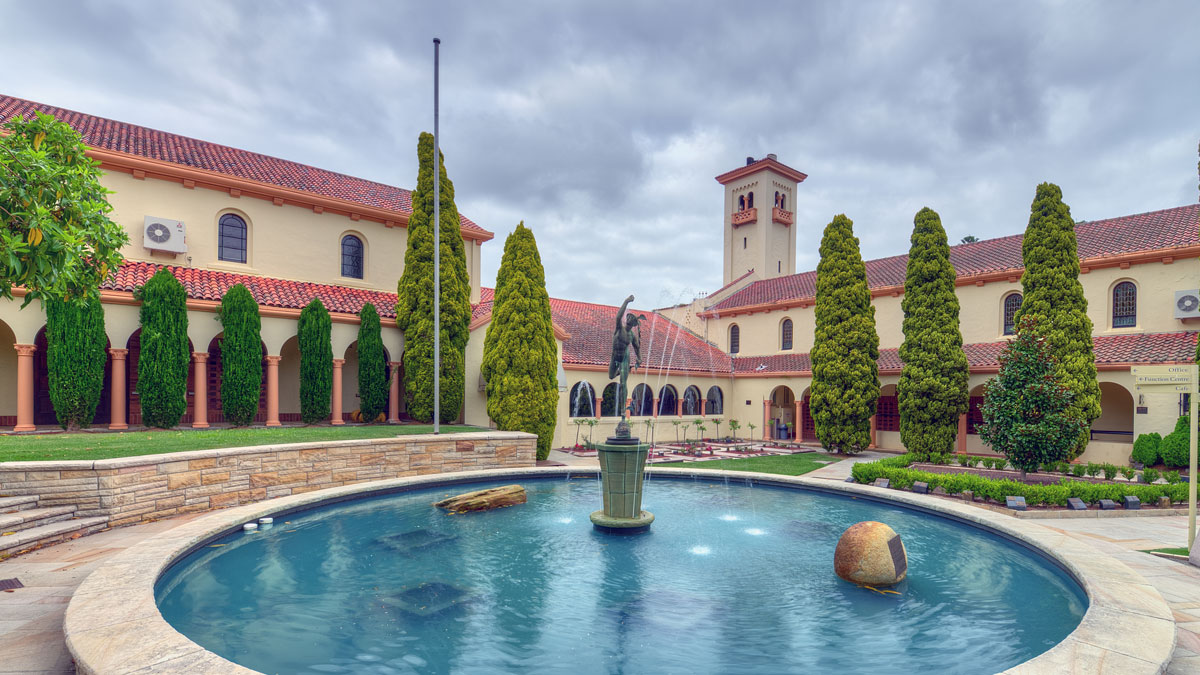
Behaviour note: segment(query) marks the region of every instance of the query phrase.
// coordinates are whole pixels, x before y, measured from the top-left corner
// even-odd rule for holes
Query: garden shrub
[[[857,452],[868,447],[870,440],[870,419],[875,414],[880,389],[878,374],[879,341],[875,325],[875,314],[858,240],[853,233],[851,220],[844,215],[837,215],[825,229],[821,240],[816,282],[814,343],[810,354],[813,375],[810,402],[817,436],[828,451]]]
[[[522,222],[506,239],[494,294],[492,317],[485,336],[481,371],[486,384],[488,416],[500,430],[526,431],[537,435],[537,459],[544,460],[549,456],[557,420],[558,392],[558,353],[544,271],[534,235]],[[650,436],[653,420],[647,417],[645,438]],[[715,418],[714,423],[719,430],[720,420]]]
[[[1118,467],[1110,463],[1104,463],[1101,468],[1102,471],[1106,480],[1114,480],[1118,472]]]
[[[362,421],[373,422],[387,409],[388,399],[387,367],[383,348],[379,315],[374,305],[366,302],[359,313],[360,323],[357,345],[358,367],[358,383]],[[453,382],[443,379],[442,386],[453,386]]]
[[[1147,468],[1142,471],[1142,481],[1147,484],[1152,484],[1156,482],[1160,476],[1160,473],[1157,469]]]
[[[142,420],[145,425],[160,428],[170,428],[178,425],[187,407],[187,379],[191,357],[187,329],[186,290],[168,269],[162,268],[135,292],[135,297],[142,302],[139,312],[141,327],[137,388],[141,409]]]
[[[1160,445],[1162,441],[1162,436],[1156,432],[1139,434],[1134,443],[1131,458],[1133,462],[1142,464],[1146,466],[1151,466],[1157,464],[1159,460]]]
[[[1102,469],[1100,465],[1089,461],[1086,465],[1085,472],[1088,477],[1094,477],[1101,473]]]
[[[1018,323],[1017,337],[1006,345],[1001,353],[999,375],[985,384],[982,412],[984,423],[979,430],[981,440],[1006,456],[1009,462],[1022,473],[1034,471],[1041,463],[1068,458],[1086,424],[1071,411],[1072,394],[1059,380],[1059,372],[1037,316],[1025,316]]]
[[[1180,472],[1175,470],[1163,472],[1163,477],[1169,484],[1173,484],[1181,482],[1182,478]]]
[[[49,394],[59,423],[65,429],[77,429],[88,426],[93,420],[104,384],[104,373],[107,360],[104,310],[98,298],[80,299],[73,302],[59,300],[51,296],[46,303],[47,324],[46,329]]]
[[[245,426],[252,422],[259,408],[263,375],[263,349],[261,337],[261,321],[256,302],[248,289],[243,284],[235,284],[223,296],[218,316],[223,328],[223,334],[220,342],[222,375],[220,395],[224,419],[233,426]]]
[[[1083,464],[1072,464],[1071,467],[1071,473],[1076,477],[1082,477],[1086,475],[1087,467]]]
[[[908,489],[917,481],[928,483],[930,490],[940,486],[949,494],[958,494],[969,489],[979,498],[1002,502],[1006,496],[1023,496],[1030,505],[1050,504],[1064,506],[1068,498],[1077,497],[1089,504],[1107,498],[1118,502],[1126,495],[1136,496],[1144,503],[1153,504],[1162,496],[1168,496],[1174,504],[1187,500],[1187,484],[1165,485],[1152,485],[1133,483],[1094,483],[1063,478],[1057,485],[1031,485],[1008,479],[996,480],[969,473],[947,474],[928,472],[907,468],[904,461],[909,455],[872,462],[857,463],[852,468],[852,475],[857,483],[869,484],[878,478],[887,478],[893,488]]]
[[[331,317],[319,298],[314,298],[301,312],[298,328],[298,343],[300,354],[300,395],[301,418],[305,424],[312,424],[330,418],[331,412],[332,362],[333,358],[331,340]]]
[[[1163,439],[1158,449],[1161,461],[1164,465],[1174,468],[1188,467],[1190,449],[1189,445],[1190,441],[1188,427],[1188,416],[1183,416],[1177,421],[1176,430]]]
[[[1120,470],[1122,476],[1127,480],[1131,481],[1136,477],[1137,473],[1136,469],[1129,467],[1125,467]]]
[[[959,303],[955,291],[956,271],[951,263],[947,238],[937,213],[925,207],[915,215],[902,301],[904,341],[899,349],[902,369],[897,389],[901,442],[908,451],[924,456],[951,451],[956,441],[959,417],[968,411],[968,366],[959,325]]]

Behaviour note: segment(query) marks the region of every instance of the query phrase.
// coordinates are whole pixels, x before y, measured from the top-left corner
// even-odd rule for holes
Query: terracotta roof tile
[[[412,214],[411,191],[274,157],[161,131],[8,96],[0,95],[0,124],[16,117],[31,116],[34,110],[52,115],[78,131],[89,146],[205,170],[352,202],[408,215]],[[464,230],[491,235],[488,231],[460,214],[461,225]]]
[[[1076,224],[1079,257],[1084,259],[1189,246],[1200,244],[1200,205],[1194,204],[1165,210]],[[1021,249],[1023,234],[951,246],[951,259],[959,276],[1005,271],[1021,272],[1023,268]],[[755,282],[718,303],[712,309],[718,311],[785,300],[814,298],[816,271],[809,272]],[[903,285],[906,272],[907,254],[867,261],[866,265],[869,287],[874,288]]]
[[[1183,332],[1097,336],[1093,338],[1097,365],[1139,363],[1165,363],[1178,362],[1189,363],[1194,360],[1198,332]],[[734,372],[739,375],[758,373],[797,373],[812,374],[809,353],[736,357],[732,359]],[[971,370],[986,370],[998,368],[1000,355],[1007,341],[963,345]],[[899,374],[902,364],[896,348],[880,349],[879,367],[882,374]]]
[[[391,293],[332,285],[304,282],[202,269],[163,265],[141,262],[126,262],[102,287],[109,290],[132,291],[143,284],[160,269],[166,268],[184,285],[189,298],[219,301],[229,288],[240,283],[247,287],[259,305],[280,308],[301,309],[315,297],[320,298],[328,311],[357,314],[367,302],[374,304],[381,317],[395,318],[396,295]]]

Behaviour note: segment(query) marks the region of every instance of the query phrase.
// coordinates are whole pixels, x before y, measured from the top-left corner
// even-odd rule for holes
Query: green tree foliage
[[[547,459],[552,444],[559,396],[557,376],[558,355],[543,267],[533,233],[521,223],[506,240],[496,283],[491,322],[487,329],[482,360],[482,373],[487,383],[487,412],[499,429],[524,431],[538,435],[537,459]]]
[[[367,302],[359,313],[360,323],[357,345],[358,365],[358,381],[361,413],[363,422],[372,422],[387,408],[388,400],[387,366],[383,348],[379,315],[374,305]]]
[[[1092,341],[1092,324],[1087,314],[1087,303],[1079,276],[1080,269],[1074,223],[1059,187],[1048,183],[1038,185],[1022,247],[1025,271],[1022,276],[1023,300],[1016,317],[1018,324],[1023,317],[1036,317],[1057,365],[1060,382],[1073,393],[1071,414],[1085,423],[1073,447],[1073,456],[1081,453],[1088,441],[1087,426],[1101,415],[1100,393]]]
[[[419,421],[431,421],[433,414],[433,179],[433,137],[427,133],[421,133],[418,144],[419,168],[417,186],[412,195],[413,212],[408,224],[408,243],[403,274],[398,284],[397,325],[405,334],[406,348],[403,356],[408,413]],[[465,389],[465,349],[469,339],[470,305],[470,284],[458,212],[454,202],[454,189],[442,161],[440,167],[440,336],[441,343],[440,418],[443,423],[455,421],[461,411]]]
[[[858,240],[853,233],[851,219],[839,214],[825,229],[821,243],[816,285],[814,346],[811,352],[813,375],[811,390],[811,405],[817,436],[828,451],[857,452],[870,445],[870,418],[875,414],[879,393],[877,360],[879,355],[874,313]]]
[[[982,414],[984,423],[979,429],[981,440],[1006,456],[1011,464],[1023,473],[1036,471],[1039,466],[1068,459],[1074,446],[1087,427],[1072,406],[1073,393],[1061,382],[1061,373],[1037,317],[1028,315],[1018,322],[1017,337],[1006,346],[1000,357],[999,375],[985,384]]]
[[[223,325],[223,335],[221,339],[221,359],[222,371],[221,390],[222,412],[226,421],[234,426],[245,426],[252,422],[259,409],[263,374],[263,349],[261,337],[261,321],[257,304],[249,290],[240,283],[230,288],[223,297],[218,317]]]
[[[955,291],[956,272],[950,261],[947,238],[937,213],[924,207],[915,217],[902,306],[904,340],[899,351],[903,365],[897,389],[901,440],[907,450],[924,459],[932,454],[952,451],[957,437],[959,417],[968,410],[968,366],[959,325],[959,304]]]
[[[1158,463],[1160,447],[1163,439],[1161,435],[1156,432],[1140,434],[1134,442],[1131,458],[1133,462],[1140,463],[1146,466],[1152,466]]]
[[[99,163],[88,158],[80,135],[67,125],[39,112],[34,119],[14,119],[5,125],[6,135],[0,132],[0,251],[0,297],[11,299],[13,285],[26,288],[25,305],[37,297],[62,299],[97,297],[99,284],[124,260],[119,249],[129,241],[123,228],[109,219],[110,208],[106,196],[110,192],[99,183]]]
[[[1185,415],[1179,417],[1173,431],[1161,440],[1158,450],[1158,455],[1164,465],[1173,468],[1186,467],[1189,463],[1190,448],[1189,427],[1189,417]]]
[[[331,317],[319,298],[314,298],[301,312],[298,328],[298,339],[300,355],[300,396],[301,418],[304,423],[311,424],[329,419],[331,412],[332,362],[333,357],[331,341]]]
[[[81,301],[69,302],[50,297],[46,303],[47,322],[46,327],[49,393],[58,420],[64,429],[77,429],[88,426],[94,417],[104,384],[107,342],[103,308],[98,298],[94,297]]]
[[[142,303],[139,313],[141,328],[137,386],[143,423],[152,427],[169,428],[177,426],[186,410],[187,379],[191,356],[187,332],[186,290],[166,268],[160,270],[135,294]]]

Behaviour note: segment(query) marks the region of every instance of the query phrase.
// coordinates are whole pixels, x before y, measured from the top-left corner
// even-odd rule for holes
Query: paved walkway
[[[65,645],[61,628],[65,609],[75,588],[95,568],[114,555],[152,535],[177,526],[198,516],[190,515],[147,524],[109,530],[0,562],[0,579],[17,578],[26,586],[11,593],[0,592],[0,674],[62,674],[75,672]],[[1187,517],[1143,517],[1102,519],[1040,519],[1037,523],[1060,531],[1085,542],[1129,565],[1156,587],[1174,610],[1178,628],[1177,648],[1167,673],[1174,675],[1200,674],[1200,569],[1140,552],[1144,549],[1184,546],[1186,542]],[[810,476],[832,480],[845,480],[853,463],[880,458],[884,453],[866,452],[811,472]],[[552,452],[551,459],[571,465],[596,467],[596,458],[580,458],[564,453]]]

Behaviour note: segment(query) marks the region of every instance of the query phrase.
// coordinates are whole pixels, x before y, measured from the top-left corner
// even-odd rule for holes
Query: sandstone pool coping
[[[217,511],[145,540],[117,556],[88,576],[76,591],[66,611],[63,636],[81,674],[129,672],[256,673],[208,651],[176,631],[161,617],[154,599],[154,583],[173,561],[246,522],[374,494],[487,480],[597,474],[596,469],[582,470],[578,467],[548,467],[461,472],[375,481],[292,495]],[[648,475],[737,479],[766,485],[793,486],[891,503],[951,518],[989,530],[1043,554],[1076,579],[1089,598],[1089,606],[1079,626],[1059,644],[1035,658],[1003,672],[1016,674],[1077,672],[1135,674],[1164,672],[1171,659],[1177,637],[1172,611],[1157,590],[1129,567],[1081,542],[1031,522],[927,496],[813,478],[744,472],[675,468],[647,468]]]

